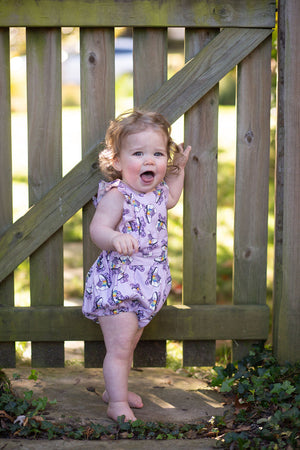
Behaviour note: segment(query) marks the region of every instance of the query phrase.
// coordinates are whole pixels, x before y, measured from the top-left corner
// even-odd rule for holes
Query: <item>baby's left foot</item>
[[[142,398],[137,394],[133,392],[129,391],[128,394],[128,403],[131,408],[142,408],[143,406]],[[102,398],[105,403],[109,403],[109,397],[107,391],[105,390],[102,396]]]
[[[110,402],[108,405],[107,413],[108,417],[112,419],[117,422],[118,422],[118,417],[124,416],[124,420],[125,422],[132,421],[132,422],[137,420],[129,406],[127,402]]]

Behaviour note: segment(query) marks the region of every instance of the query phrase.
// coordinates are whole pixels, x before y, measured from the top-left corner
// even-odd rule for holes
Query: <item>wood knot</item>
[[[93,170],[99,169],[98,168],[98,162],[94,162],[91,166]]]
[[[247,259],[251,256],[251,249],[247,248],[244,253],[244,258]]]
[[[91,52],[89,55],[88,59],[89,63],[94,64],[96,63],[96,56],[94,52]]]
[[[195,163],[199,163],[199,159],[198,156],[194,155],[192,158],[192,159]]]
[[[251,144],[253,140],[254,136],[254,135],[253,131],[249,130],[245,135],[244,137],[246,142],[248,143],[246,144]]]

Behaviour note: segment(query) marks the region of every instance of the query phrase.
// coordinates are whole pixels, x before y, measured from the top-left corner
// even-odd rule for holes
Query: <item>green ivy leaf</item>
[[[234,385],[235,378],[230,378],[223,381],[220,390],[220,392],[230,392],[232,389],[233,383]]]

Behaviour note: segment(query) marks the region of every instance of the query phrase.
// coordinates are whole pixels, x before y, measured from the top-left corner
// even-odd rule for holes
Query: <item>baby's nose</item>
[[[146,165],[150,165],[154,164],[154,161],[152,156],[147,156],[145,159],[144,164]]]

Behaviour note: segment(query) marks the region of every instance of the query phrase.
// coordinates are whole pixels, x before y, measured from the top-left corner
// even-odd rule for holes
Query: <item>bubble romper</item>
[[[167,210],[168,188],[165,182],[160,183],[155,190],[147,193],[138,193],[120,180],[107,183],[102,181],[99,185],[98,195],[95,203],[95,207],[106,192],[113,188],[117,188],[124,196],[123,215],[117,230],[123,233],[129,233],[139,241],[139,250],[131,256],[124,256],[115,251],[103,251],[87,273],[82,311],[85,317],[97,322],[99,317],[118,314],[124,312],[136,312],[139,328],[146,326],[161,308],[166,300],[171,288],[171,280],[167,252],[168,243],[167,226]]]

